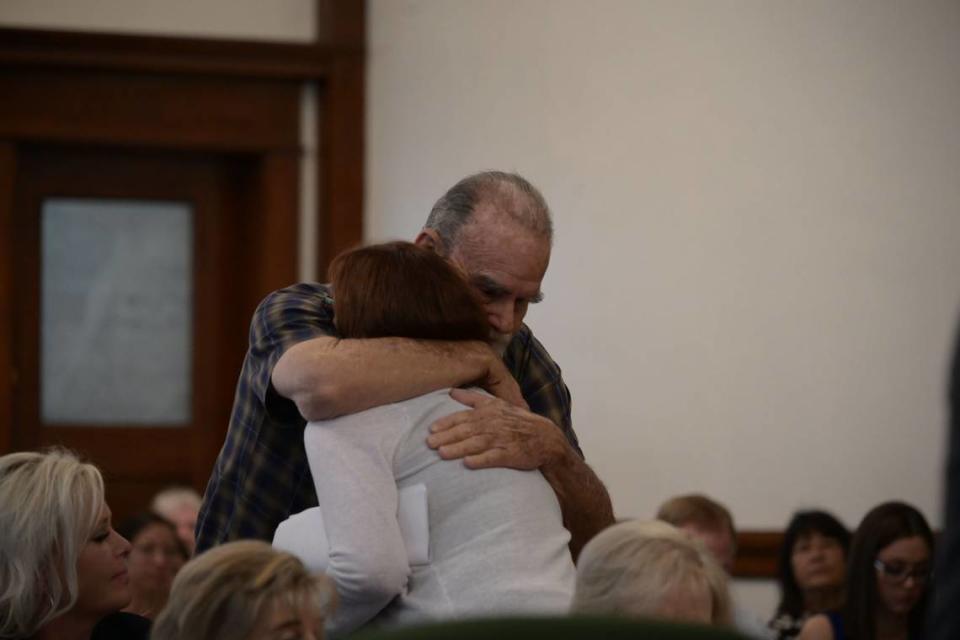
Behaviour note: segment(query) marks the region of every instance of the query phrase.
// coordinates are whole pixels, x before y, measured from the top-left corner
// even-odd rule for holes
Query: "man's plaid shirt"
[[[197,524],[197,553],[228,540],[255,538],[270,541],[278,524],[293,514],[318,504],[303,445],[304,420],[292,401],[280,396],[271,385],[272,370],[282,354],[294,344],[316,337],[336,335],[333,319],[333,302],[326,284],[303,283],[271,293],[258,307],[251,322],[249,345],[237,387],[228,433],[209,480]],[[558,366],[525,324],[508,346],[504,358],[506,366],[516,379],[531,410],[553,421],[563,432],[572,446],[580,453],[578,442],[571,423],[571,398]]]

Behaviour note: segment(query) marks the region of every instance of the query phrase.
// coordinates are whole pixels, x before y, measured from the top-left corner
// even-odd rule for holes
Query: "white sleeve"
[[[410,571],[405,547],[397,517],[398,495],[392,465],[394,443],[406,420],[406,414],[394,405],[363,412],[334,420],[308,424],[304,436],[305,448],[324,522],[329,549],[328,575],[335,581],[340,603],[326,626],[331,635],[340,635],[352,632],[373,618],[395,597],[405,591]]]
[[[318,507],[314,507],[291,516],[279,524],[274,534],[272,545],[277,549],[291,553],[297,556],[311,572],[317,572],[326,573],[329,562],[329,550],[322,510]]]

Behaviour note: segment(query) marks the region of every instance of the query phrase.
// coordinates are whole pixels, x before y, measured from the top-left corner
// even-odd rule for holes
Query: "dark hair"
[[[866,640],[876,638],[875,617],[878,604],[877,573],[874,563],[880,551],[900,539],[919,536],[925,540],[930,550],[931,563],[934,555],[934,539],[931,529],[923,516],[917,509],[903,502],[888,502],[875,507],[864,517],[853,537],[848,564],[847,597],[843,612],[843,624],[849,637]],[[909,614],[909,638],[921,637],[923,633],[927,604],[930,600],[932,583],[927,583],[922,598]]]
[[[485,171],[465,177],[448,190],[434,205],[424,226],[437,232],[443,244],[440,252],[447,254],[456,245],[459,233],[475,212],[479,204],[488,203],[500,212],[530,231],[551,241],[553,233],[551,216],[545,200],[539,190],[519,174],[496,171]]]
[[[790,521],[784,535],[778,558],[778,575],[781,597],[777,610],[777,616],[787,614],[797,619],[805,613],[804,596],[796,580],[793,568],[792,558],[794,547],[800,539],[814,533],[836,540],[842,547],[845,559],[849,553],[851,534],[839,520],[829,513],[821,510],[797,511]]]
[[[143,530],[152,525],[158,524],[168,528],[177,546],[185,561],[189,559],[189,554],[180,539],[176,529],[175,525],[165,518],[151,511],[145,511],[125,519],[121,524],[116,527],[116,531],[133,545],[134,540]]]
[[[337,256],[330,265],[330,272],[334,295],[335,325],[343,338],[373,338],[389,336],[439,340],[488,340],[490,331],[482,301],[455,267],[431,249],[404,242],[392,242],[350,250]]]

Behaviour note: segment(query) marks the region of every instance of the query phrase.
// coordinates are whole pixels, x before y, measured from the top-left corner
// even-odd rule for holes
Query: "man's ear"
[[[435,229],[427,228],[423,228],[415,240],[415,244],[419,246],[431,249],[439,255],[443,256],[446,254],[444,243]]]

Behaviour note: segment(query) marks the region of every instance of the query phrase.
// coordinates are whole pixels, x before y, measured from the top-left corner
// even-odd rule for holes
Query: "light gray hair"
[[[519,174],[496,171],[484,171],[462,179],[447,191],[434,205],[423,228],[435,230],[443,243],[443,253],[449,252],[457,244],[459,235],[464,226],[469,222],[479,206],[485,204],[492,206],[497,212],[507,216],[522,227],[552,243],[553,233],[552,219],[547,203],[538,189]]]
[[[248,637],[262,616],[277,602],[296,610],[311,608],[321,620],[329,615],[335,600],[335,594],[328,579],[322,574],[310,573],[296,556],[276,549],[260,540],[240,540],[219,545],[190,560],[179,572],[174,580],[168,602],[153,624],[151,640],[224,640]]]
[[[104,504],[104,488],[102,476],[95,466],[81,462],[72,451],[53,449],[47,452],[19,452],[0,456],[0,637],[30,637],[48,622],[71,609],[78,598],[77,560],[82,549],[94,531]]]
[[[199,510],[202,502],[201,496],[193,489],[189,487],[173,486],[165,489],[157,493],[152,499],[151,506],[152,511],[169,519],[171,514],[175,512],[182,507],[188,507]]]
[[[666,595],[672,593],[693,593],[698,589],[705,589],[710,594],[712,605],[711,621],[716,624],[728,624],[730,619],[730,603],[725,573],[704,547],[671,525],[657,521],[626,521],[611,526],[592,539],[579,555],[572,611],[578,613],[648,617],[656,617]]]

